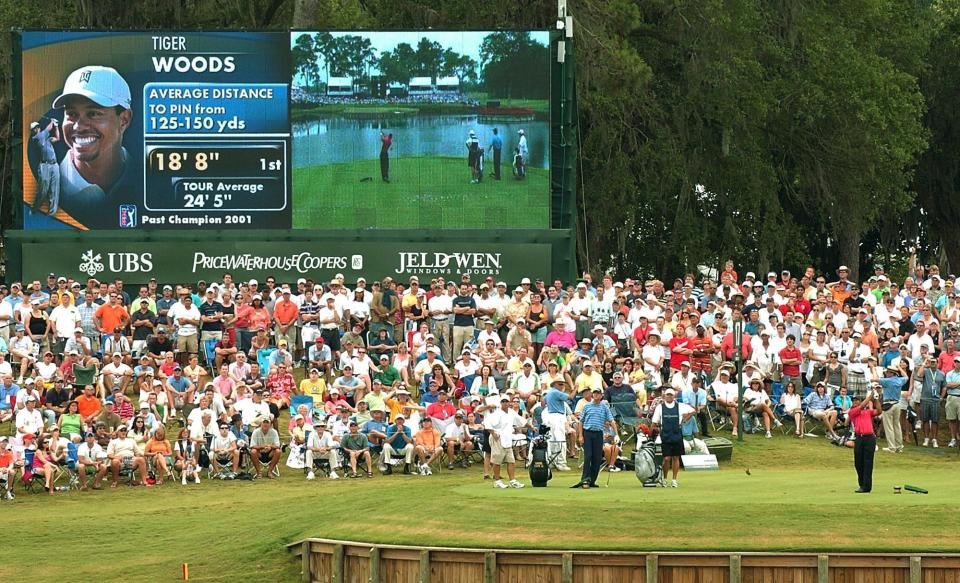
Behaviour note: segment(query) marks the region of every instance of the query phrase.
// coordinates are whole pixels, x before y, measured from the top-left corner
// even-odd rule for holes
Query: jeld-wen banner
[[[159,241],[151,243],[99,242],[67,244],[28,243],[23,245],[23,276],[25,280],[43,279],[50,272],[82,280],[93,277],[103,281],[119,277],[132,283],[143,282],[154,276],[164,283],[219,280],[228,271],[237,280],[253,278],[262,280],[270,274],[280,281],[293,281],[301,277],[310,277],[317,281],[329,280],[340,272],[350,283],[362,276],[368,279],[380,279],[387,276],[403,281],[411,276],[456,278],[469,273],[474,280],[489,275],[514,286],[522,277],[549,278],[551,270],[551,246],[546,244],[481,244],[459,243],[414,244],[385,242],[371,243],[319,243],[303,241],[277,242],[240,241],[231,243],[204,244],[192,242]]]

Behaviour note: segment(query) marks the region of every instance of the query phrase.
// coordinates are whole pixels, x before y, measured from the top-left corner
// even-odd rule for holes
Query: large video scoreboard
[[[550,229],[550,36],[543,31],[324,32],[167,32],[26,31],[18,33],[22,139],[22,225],[24,230],[279,229]]]

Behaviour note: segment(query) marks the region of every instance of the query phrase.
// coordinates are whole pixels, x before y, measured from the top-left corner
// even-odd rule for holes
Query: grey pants
[[[59,205],[60,181],[60,173],[59,166],[55,163],[41,163],[39,166],[38,189],[33,206],[33,211],[39,211],[42,204],[45,200],[49,201],[48,214],[52,215],[57,212]]]

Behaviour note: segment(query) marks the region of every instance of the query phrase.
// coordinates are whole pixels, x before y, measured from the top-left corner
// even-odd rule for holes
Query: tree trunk
[[[955,273],[960,267],[960,231],[956,228],[946,228],[940,230],[942,246],[949,264],[945,266],[941,265],[941,273]]]
[[[852,229],[847,229],[841,231],[838,235],[838,256],[840,264],[845,265],[849,268],[849,274],[848,279],[852,282],[859,284],[860,244],[860,234]]]

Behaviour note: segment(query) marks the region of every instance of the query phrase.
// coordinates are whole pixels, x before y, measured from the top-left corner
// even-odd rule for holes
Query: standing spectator
[[[919,364],[915,372],[914,382],[920,383],[920,417],[924,438],[923,447],[939,448],[937,438],[939,425],[940,409],[940,400],[946,392],[946,377],[937,367],[937,361],[935,357],[931,356]]]
[[[680,464],[680,456],[684,454],[684,449],[681,426],[695,415],[695,410],[688,405],[676,401],[676,392],[671,388],[664,390],[663,401],[656,409],[651,420],[655,428],[660,431],[661,448],[663,456],[663,464],[661,484],[665,488],[668,470],[672,468],[672,487],[678,487],[678,475]]]
[[[493,466],[494,487],[500,489],[525,487],[515,477],[515,458],[513,450],[513,437],[516,427],[521,427],[525,425],[525,421],[510,406],[510,398],[505,396],[500,398],[500,407],[484,417],[484,428],[488,431],[490,448],[490,462]],[[509,483],[504,483],[501,478],[501,465],[506,465],[509,479]]]
[[[176,345],[177,358],[181,365],[185,364],[198,353],[198,329],[201,323],[201,315],[197,307],[193,305],[193,300],[189,292],[184,289],[181,293],[181,301],[170,308],[169,317],[176,327],[177,347]]]
[[[275,324],[275,338],[279,345],[281,339],[286,340],[288,346],[296,346],[296,325],[299,315],[299,307],[291,298],[291,289],[285,284],[281,289],[281,299],[275,303],[273,313]]]
[[[453,343],[451,355],[458,355],[467,341],[472,341],[475,328],[474,316],[476,315],[477,305],[475,300],[469,293],[470,287],[468,283],[461,283],[458,295],[451,299],[451,303],[453,315]]]

